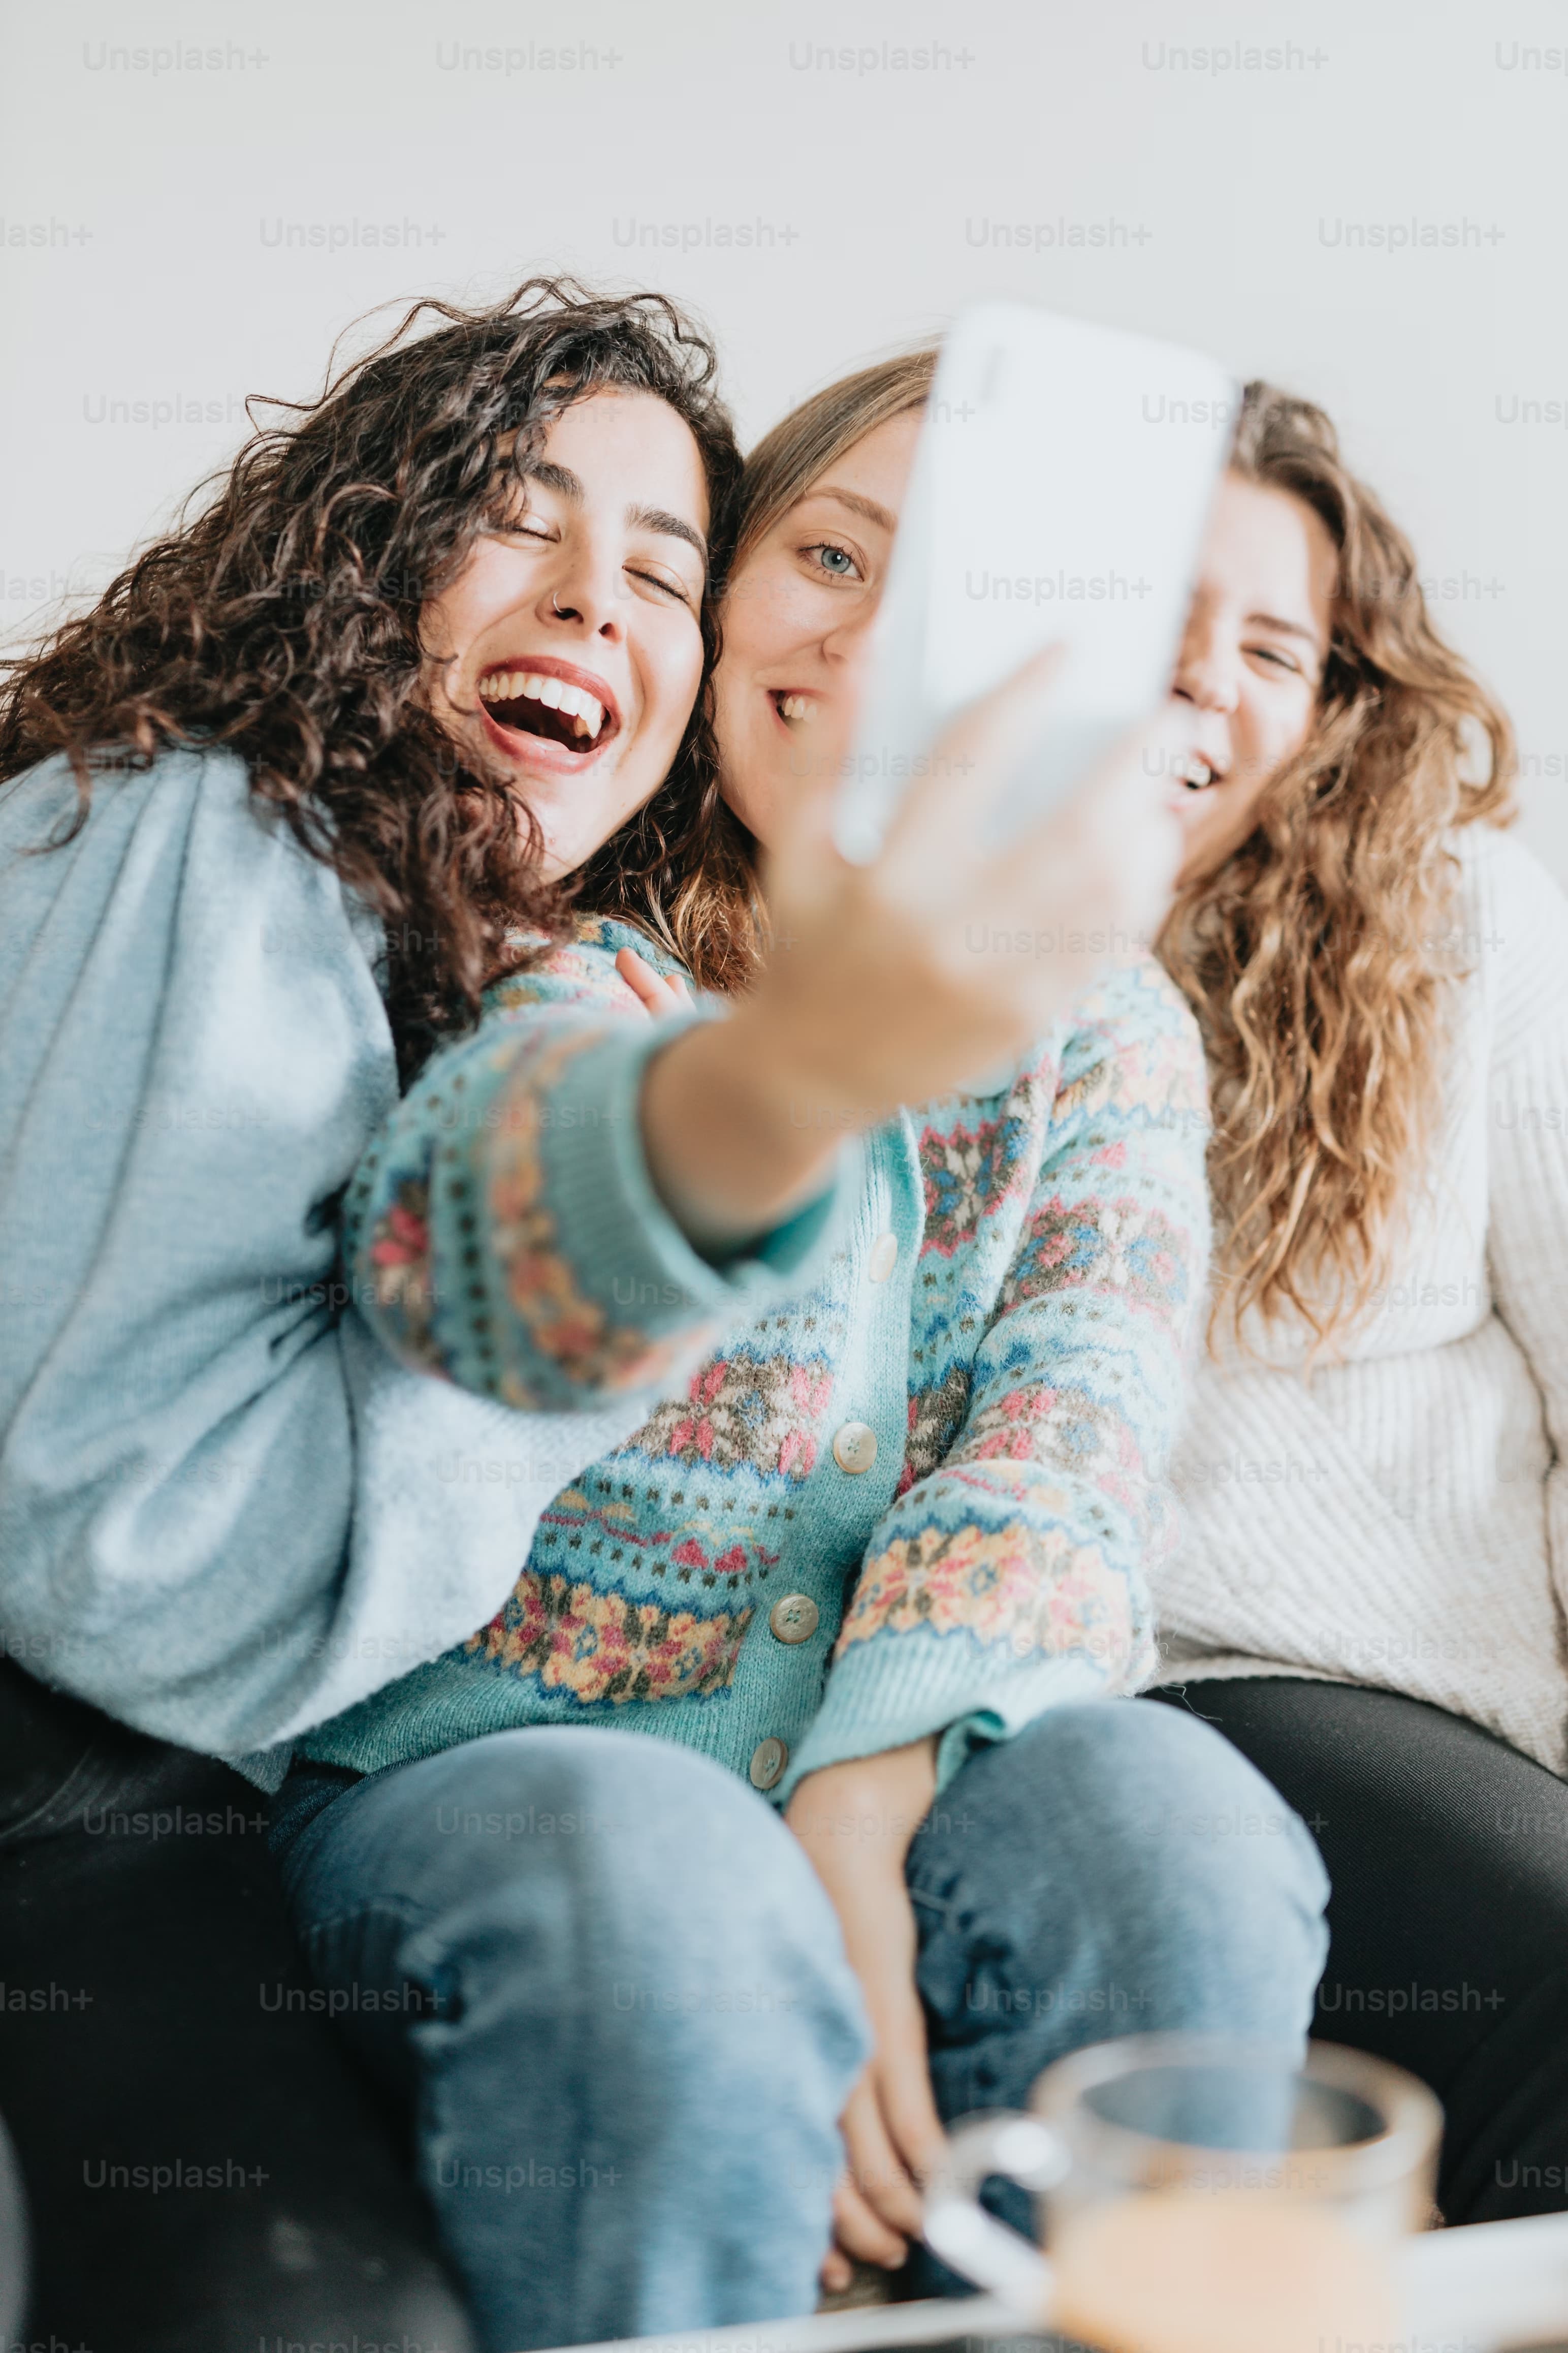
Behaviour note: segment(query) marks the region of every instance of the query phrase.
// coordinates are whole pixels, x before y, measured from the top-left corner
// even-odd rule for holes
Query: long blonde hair
[[[1231,466],[1244,480],[1291,492],[1323,520],[1341,554],[1331,642],[1315,723],[1302,750],[1268,782],[1251,832],[1218,870],[1182,890],[1159,941],[1163,960],[1197,1013],[1209,1057],[1215,1123],[1210,1166],[1219,1226],[1215,1323],[1297,1311],[1314,1332],[1314,1353],[1368,1305],[1411,1207],[1439,1111],[1449,996],[1445,943],[1458,868],[1447,840],[1458,827],[1510,821],[1515,744],[1506,713],[1431,625],[1411,547],[1376,497],[1344,467],[1333,425],[1320,407],[1258,382],[1246,391]]]

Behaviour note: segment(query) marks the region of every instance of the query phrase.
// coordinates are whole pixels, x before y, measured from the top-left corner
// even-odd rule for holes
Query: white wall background
[[[316,389],[332,338],[371,305],[419,291],[490,292],[541,266],[660,285],[698,306],[723,341],[730,390],[748,436],[847,363],[937,326],[963,300],[999,293],[1186,339],[1323,400],[1415,538],[1444,624],[1510,702],[1522,743],[1527,835],[1568,881],[1568,11],[1533,0],[1266,0],[1247,9],[1126,0],[578,0],[574,7],[424,0],[98,0],[11,4],[0,99],[0,610],[8,635],[68,587],[91,588],[242,436],[244,396]],[[289,223],[321,233],[312,247],[286,241]]]

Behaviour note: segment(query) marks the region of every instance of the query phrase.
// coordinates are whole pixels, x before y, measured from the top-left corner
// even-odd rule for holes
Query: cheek
[[[1248,764],[1272,771],[1295,755],[1310,734],[1314,716],[1314,698],[1303,682],[1299,691],[1276,690],[1272,694],[1257,696],[1241,712],[1247,727]]]
[[[767,670],[820,638],[837,617],[830,601],[833,592],[816,587],[794,567],[766,565],[739,579],[724,607],[724,638],[738,670]]]
[[[645,719],[673,744],[683,732],[699,691],[702,675],[703,651],[700,629],[688,620],[678,627],[656,631],[645,643],[642,664],[645,697]]]

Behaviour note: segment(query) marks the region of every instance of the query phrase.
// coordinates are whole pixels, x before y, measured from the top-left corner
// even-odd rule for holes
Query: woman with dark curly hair
[[[437,1038],[473,1020],[482,984],[584,911],[627,913],[718,982],[735,966],[742,892],[724,889],[725,839],[698,690],[715,639],[705,576],[739,464],[707,344],[657,297],[601,300],[542,280],[487,312],[417,305],[388,344],[344,374],[296,420],[257,433],[195,520],[152,546],[37,656],[16,664],[1,706],[8,1265],[47,1270],[9,1313],[0,1502],[11,1528],[5,1603],[14,1640],[39,1639],[49,1675],[143,1730],[233,1752],[265,1747],[384,1669],[356,1640],[411,1563],[402,1536],[353,1513],[350,1419],[361,1370],[333,1284],[333,1206],[376,1119]],[[444,686],[468,651],[537,601],[535,536],[570,532],[616,611],[602,698],[557,674],[497,729],[476,695],[454,716]],[[427,1440],[404,1503],[467,1535],[404,1590],[412,1642],[487,1580],[516,1541],[516,1497],[435,1472],[442,1443]],[[366,1441],[403,1388],[371,1361]],[[101,1398],[80,1480],[61,1472],[84,1448],[83,1387]],[[525,486],[549,477],[550,523],[524,515]],[[150,1246],[178,1204],[179,1250]]]
[[[1210,1344],[1174,1467],[1184,1535],[1157,1579],[1166,1683],[1253,1758],[1317,1830],[1335,1891],[1316,2031],[1379,2052],[1426,2077],[1447,2107],[1440,2202],[1459,2223],[1563,2207],[1568,2134],[1568,1683],[1563,1638],[1568,1555],[1568,909],[1552,878],[1508,832],[1514,744],[1505,713],[1433,626],[1412,548],[1375,494],[1349,470],[1323,411],[1260,383],[1248,387],[1176,679],[1199,723],[1197,757],[1174,790],[1186,850],[1162,952],[1205,1031],[1216,1128],[1209,1161],[1217,1222]]]
[[[739,463],[708,343],[667,302],[536,280],[487,310],[417,304],[387,343],[248,443],[204,505],[11,673],[0,702],[0,1203],[5,1345],[0,1361],[1,1886],[8,1977],[76,1988],[76,2010],[6,2021],[0,2097],[26,2171],[37,2236],[37,2317],[70,2341],[166,2343],[177,2315],[202,2337],[220,2309],[237,2336],[460,2338],[418,2211],[302,1999],[281,1919],[264,1899],[257,1794],[210,1758],[226,1753],[264,1785],[280,1777],[290,1736],[485,1622],[510,1587],[541,1504],[637,1417],[512,1418],[399,1371],[371,1341],[335,1273],[337,1202],[369,1137],[437,1038],[471,1021],[486,979],[570,927],[573,905],[626,914],[710,982],[733,970],[742,910],[698,693],[716,640],[706,590]],[[541,656],[514,699],[453,711],[447,682],[524,615]],[[564,555],[604,618],[586,679],[565,572],[541,575]],[[149,2168],[193,2165],[208,2199],[157,2196]]]

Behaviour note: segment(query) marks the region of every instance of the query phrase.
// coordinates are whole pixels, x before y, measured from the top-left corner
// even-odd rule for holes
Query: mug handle
[[[1070,2155],[1057,2133],[1034,2116],[996,2110],[964,2119],[949,2132],[945,2158],[934,2172],[924,2200],[923,2234],[927,2245],[952,2269],[991,2293],[1037,2327],[1047,2323],[1055,2292],[1055,2269],[1026,2238],[985,2211],[978,2200],[981,2185],[988,2177],[1001,2176],[1035,2193],[1053,2188],[1070,2170]]]

